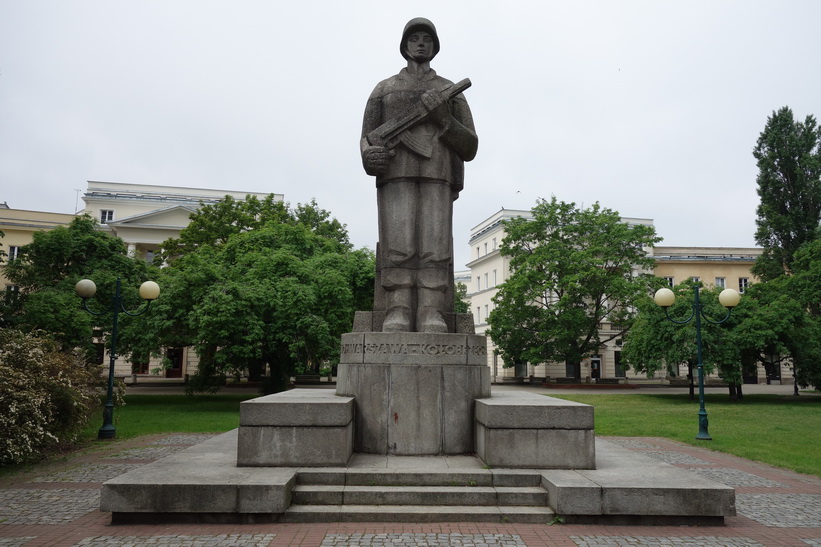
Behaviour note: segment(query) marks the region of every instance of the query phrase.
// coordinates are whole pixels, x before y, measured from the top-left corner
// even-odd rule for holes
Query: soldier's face
[[[408,37],[407,48],[409,56],[414,60],[418,62],[425,62],[430,61],[433,55],[434,45],[433,38],[427,32],[421,31],[411,33]]]

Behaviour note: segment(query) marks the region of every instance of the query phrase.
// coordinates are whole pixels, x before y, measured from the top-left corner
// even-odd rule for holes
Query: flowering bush
[[[29,334],[10,329],[0,329],[0,466],[25,462],[42,457],[45,453],[75,441],[77,434],[87,425],[90,412],[98,407],[101,378],[98,367],[87,363],[78,355],[61,353],[55,343],[40,333]]]

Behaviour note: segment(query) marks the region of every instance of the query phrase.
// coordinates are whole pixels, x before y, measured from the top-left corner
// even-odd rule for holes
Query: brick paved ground
[[[821,546],[821,479],[805,476],[704,449],[657,438],[609,438],[623,446],[737,488],[737,517],[728,518],[725,526],[700,527],[485,524],[469,523],[425,524],[375,524],[145,525],[110,525],[110,514],[98,511],[100,483],[122,473],[203,441],[207,435],[178,435],[146,436],[136,440],[112,442],[58,461],[42,464],[0,480],[0,546],[137,546],[144,545],[198,547],[298,545],[316,547],[367,546],[525,546],[560,545],[589,547],[632,546],[769,546],[774,545]]]

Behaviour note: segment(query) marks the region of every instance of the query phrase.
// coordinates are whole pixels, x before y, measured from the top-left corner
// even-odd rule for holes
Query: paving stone
[[[4,490],[0,501],[0,521],[4,524],[64,524],[72,521],[90,512],[99,511],[100,495],[99,490],[85,489],[59,489],[47,490],[10,489]]]
[[[139,448],[133,448],[104,458],[108,460],[111,459],[137,459],[154,460],[163,458],[187,448],[186,446],[166,445],[168,446],[151,446]]]
[[[35,537],[9,537],[7,538],[0,538],[0,547],[19,547],[23,545]]]
[[[156,445],[167,445],[178,444],[193,445],[198,444],[214,437],[217,434],[175,434],[160,439],[153,442]]]
[[[805,543],[814,547],[821,547],[821,538],[817,538],[815,539],[803,539],[802,541]]]
[[[149,545],[183,547],[231,547],[250,546],[267,547],[277,534],[223,534],[221,535],[173,535],[151,536],[102,536],[87,538],[75,544],[75,547],[85,546],[96,547],[107,547]]]
[[[738,514],[742,515],[768,527],[790,528],[821,527],[821,495],[817,494],[736,494],[736,505]]]
[[[672,464],[704,465],[710,465],[710,462],[697,458],[688,454],[671,451],[642,451],[641,454]]]
[[[602,437],[602,439],[626,448],[641,450],[657,449],[661,448],[659,445],[651,444],[644,441],[635,440],[631,439],[620,439],[608,437]]]
[[[101,483],[116,477],[134,469],[140,468],[143,464],[115,464],[87,463],[76,467],[35,478],[32,482],[38,483],[51,482],[78,482]]]
[[[688,470],[729,486],[738,487],[787,487],[784,484],[736,469],[722,468],[688,468]]]
[[[618,536],[569,536],[579,547],[602,547],[625,546],[664,546],[687,547],[716,546],[727,546],[764,547],[762,544],[745,537],[722,537],[710,536],[676,537]]]
[[[472,534],[450,533],[390,533],[362,534],[327,534],[320,547],[343,547],[358,546],[362,547],[415,546],[437,547],[442,546],[478,547],[490,546],[509,547],[527,547],[520,536],[511,534]]]

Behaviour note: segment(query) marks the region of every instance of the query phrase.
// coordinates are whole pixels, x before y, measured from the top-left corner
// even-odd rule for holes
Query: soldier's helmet
[[[433,54],[432,58],[436,56],[440,49],[440,42],[434,24],[426,18],[419,17],[410,20],[405,26],[400,44],[400,51],[403,57],[407,60],[409,60],[407,49],[407,41],[410,34],[415,31],[423,30],[431,35],[434,43]]]

